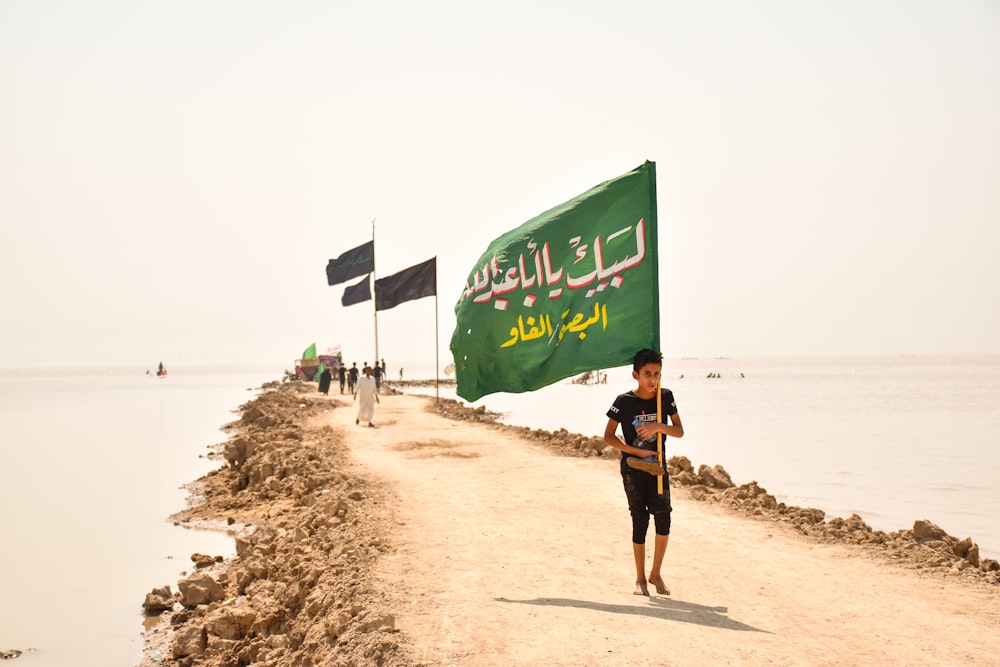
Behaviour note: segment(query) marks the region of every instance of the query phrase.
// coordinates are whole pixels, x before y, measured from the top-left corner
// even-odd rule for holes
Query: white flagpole
[[[440,365],[439,360],[439,343],[438,306],[437,271],[436,256],[435,259],[435,378],[436,402],[440,403],[439,374]]]
[[[379,355],[378,334],[377,312],[374,283],[376,279],[375,264],[375,218],[371,221],[372,229],[372,242],[373,246],[372,251],[373,255],[372,260],[372,296],[374,324],[375,357],[372,364],[378,364]]]

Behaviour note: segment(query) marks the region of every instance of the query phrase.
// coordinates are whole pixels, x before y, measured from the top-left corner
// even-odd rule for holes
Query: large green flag
[[[317,356],[316,345],[314,341],[302,354],[302,360],[316,358]]]
[[[455,307],[457,325],[449,345],[454,356],[458,395],[471,402],[493,392],[528,392],[585,371],[629,364],[637,351],[643,348],[659,349],[659,312],[655,164],[648,161],[631,172],[601,184],[572,199],[541,214],[494,240],[477,262]]]

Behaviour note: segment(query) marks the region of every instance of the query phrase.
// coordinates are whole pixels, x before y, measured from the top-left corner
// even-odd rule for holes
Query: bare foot
[[[643,581],[636,581],[636,590],[634,591],[634,595],[649,596],[649,594],[647,586],[647,582]]]
[[[665,595],[670,595],[670,591],[667,587],[661,576],[658,575],[654,577],[652,575],[649,579],[649,583],[652,583],[655,587],[658,594]]]

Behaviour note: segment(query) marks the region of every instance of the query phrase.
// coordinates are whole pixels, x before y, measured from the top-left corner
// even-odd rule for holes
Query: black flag
[[[371,300],[370,279],[370,274],[369,274],[356,284],[346,287],[342,299],[342,306],[348,306],[365,301]]]
[[[413,266],[393,275],[375,281],[375,311],[390,309],[404,302],[436,294],[436,257],[423,263]]]
[[[374,242],[370,241],[362,245],[348,251],[336,258],[329,260],[326,269],[328,285],[334,285],[365,274],[371,274],[374,270]]]

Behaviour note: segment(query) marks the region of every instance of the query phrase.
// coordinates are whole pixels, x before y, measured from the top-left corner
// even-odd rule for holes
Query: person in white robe
[[[354,400],[358,402],[358,414],[356,420],[356,425],[366,421],[368,426],[374,428],[372,420],[376,403],[380,403],[372,368],[366,365],[363,372],[363,376],[358,379]]]

